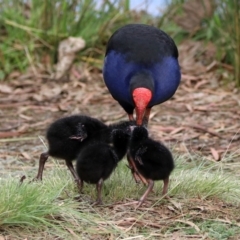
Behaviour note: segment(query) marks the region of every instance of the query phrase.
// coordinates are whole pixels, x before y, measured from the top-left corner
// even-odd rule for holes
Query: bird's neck
[[[131,77],[130,82],[130,89],[132,93],[136,88],[144,88],[149,89],[152,93],[154,89],[154,81],[152,76],[150,72],[146,71],[142,70],[144,71],[139,72]]]
[[[134,129],[130,140],[130,145],[134,146],[133,147],[137,146],[141,143],[142,143],[148,139],[148,130],[144,127],[136,127],[138,128]]]
[[[123,158],[127,151],[128,143],[128,139],[124,140],[126,141],[120,140],[122,141],[115,142],[113,143],[115,152],[118,158],[118,162],[119,161]]]

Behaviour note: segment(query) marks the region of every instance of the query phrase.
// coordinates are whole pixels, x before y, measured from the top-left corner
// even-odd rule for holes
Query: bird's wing
[[[135,157],[135,161],[138,161],[140,165],[144,165],[142,161],[141,157],[137,156]]]
[[[147,147],[142,147],[144,148],[139,148],[137,151],[135,156],[135,160],[139,162],[140,165],[144,165],[142,161],[142,158],[140,156],[147,151]]]

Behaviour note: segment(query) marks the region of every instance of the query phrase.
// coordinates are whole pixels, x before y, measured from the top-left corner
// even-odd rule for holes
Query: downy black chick
[[[103,181],[107,179],[111,174],[116,167],[119,161],[123,158],[126,153],[128,146],[128,142],[130,135],[130,131],[125,131],[118,129],[111,131],[112,145],[105,142],[98,142],[90,143],[81,150],[78,157],[76,166],[76,170],[80,180],[81,188],[83,187],[83,182],[91,183],[92,184],[96,184],[97,198],[95,204],[102,204],[101,192],[103,183]]]
[[[135,127],[132,132],[129,145],[129,151],[130,155],[133,160],[136,167],[140,174],[144,176],[148,183],[148,187],[146,191],[140,199],[137,207],[140,207],[150,192],[153,188],[155,180],[163,180],[164,184],[162,194],[165,195],[168,189],[169,177],[170,174],[174,168],[174,161],[171,153],[168,148],[158,141],[152,140],[154,139],[149,138],[148,134],[148,130],[144,127]]]
[[[78,177],[73,167],[72,161],[76,159],[78,154],[81,149],[83,145],[83,140],[94,135],[98,131],[109,128],[106,125],[97,119],[83,115],[73,115],[71,116],[65,117],[57,120],[50,125],[47,131],[46,136],[48,143],[48,151],[41,154],[39,161],[39,167],[37,176],[33,179],[38,180],[42,180],[42,176],[45,163],[49,156],[55,157],[60,159],[64,159],[68,168],[72,174],[75,180],[78,181]]]

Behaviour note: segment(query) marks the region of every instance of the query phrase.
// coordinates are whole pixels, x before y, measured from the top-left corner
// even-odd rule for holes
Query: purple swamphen
[[[129,24],[118,29],[110,38],[107,45],[103,71],[103,75],[106,86],[113,97],[121,105],[128,115],[130,120],[133,120],[133,111],[136,110],[136,121],[137,125],[147,124],[151,109],[155,105],[159,104],[166,101],[173,96],[179,85],[181,76],[178,60],[178,50],[173,40],[163,31],[155,27],[142,24]]]

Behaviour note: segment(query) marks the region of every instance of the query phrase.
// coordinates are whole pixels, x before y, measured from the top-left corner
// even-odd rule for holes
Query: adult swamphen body
[[[107,45],[103,73],[104,80],[106,85],[114,99],[118,101],[128,115],[130,120],[133,120],[133,111],[136,110],[136,119],[137,125],[147,124],[149,119],[150,111],[153,106],[161,103],[172,97],[179,85],[181,76],[178,60],[178,50],[173,40],[164,32],[152,26],[141,24],[129,24],[117,30],[110,38]]]
[[[37,176],[34,178],[37,180],[42,180],[42,177],[44,166],[49,156],[55,157],[60,159],[64,159],[68,168],[72,174],[75,180],[78,181],[78,177],[73,167],[72,161],[76,159],[80,150],[83,146],[84,139],[92,136],[98,131],[103,130],[107,130],[109,127],[97,119],[83,115],[73,115],[67,117],[61,118],[52,123],[49,127],[47,131],[46,136],[48,143],[48,151],[41,154],[39,161],[39,167]]]
[[[111,131],[111,135],[113,146],[105,142],[98,142],[94,141],[94,143],[91,142],[84,147],[79,154],[76,166],[76,170],[78,174],[80,180],[81,188],[83,187],[83,182],[91,183],[92,184],[96,184],[97,194],[97,199],[95,204],[102,204],[101,193],[103,181],[107,179],[111,174],[116,167],[118,163],[123,157],[127,153],[128,142],[130,135],[130,130],[126,131],[119,129]]]
[[[152,139],[148,137],[148,130],[144,127],[135,127],[133,130],[132,135],[130,139],[129,149],[130,155],[133,160],[137,170],[144,176],[148,183],[148,187],[146,191],[140,199],[139,201],[138,208],[142,204],[149,193],[152,189],[154,185],[154,180],[163,180],[164,184],[162,194],[165,195],[168,189],[169,177],[170,174],[174,168],[174,163],[172,155],[168,148],[161,143]]]

